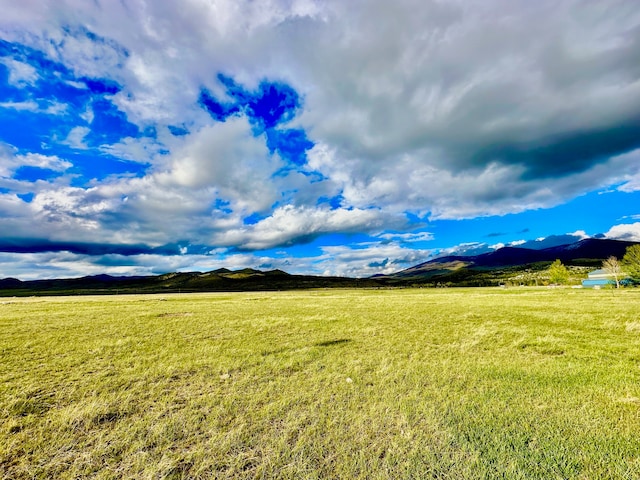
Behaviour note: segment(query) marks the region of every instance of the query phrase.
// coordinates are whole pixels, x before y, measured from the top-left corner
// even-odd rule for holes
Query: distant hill
[[[292,275],[280,270],[263,271],[251,269],[233,271],[223,268],[209,272],[176,272],[153,276],[111,276],[105,274],[68,279],[55,279],[23,281],[13,278],[0,279],[0,296],[52,295],[142,293],[202,292],[221,291],[265,291],[341,287],[345,288],[368,287],[379,287],[384,283],[373,279],[361,279],[338,277],[326,277],[299,275]]]
[[[634,242],[590,238],[569,244],[540,249],[512,247],[504,247],[491,252],[472,256],[447,256],[437,258],[389,275],[376,276],[377,279],[400,280],[426,280],[438,277],[451,277],[451,274],[456,273],[453,279],[463,276],[468,279],[470,273],[509,268],[513,269],[553,262],[556,258],[567,265],[590,267],[599,267],[602,261],[611,256],[621,259],[629,246],[637,244]]]

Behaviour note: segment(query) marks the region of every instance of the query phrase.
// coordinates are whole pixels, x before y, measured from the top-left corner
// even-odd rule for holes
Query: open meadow
[[[4,298],[0,303],[0,476],[7,479],[48,478],[177,478],[405,479],[412,478],[490,479],[640,479],[640,290],[496,289],[321,290],[292,292],[20,298]]]

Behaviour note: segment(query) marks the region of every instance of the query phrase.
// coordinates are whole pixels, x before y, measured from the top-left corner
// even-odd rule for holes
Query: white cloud
[[[0,193],[0,209],[3,213],[3,224],[6,225],[7,230],[2,230],[14,233],[10,227],[11,219],[24,214],[24,206],[22,201],[17,195],[13,194]]]
[[[93,121],[94,117],[94,113],[92,108],[88,105],[84,112],[82,112],[78,115],[88,124],[89,124]],[[75,87],[78,88],[78,86]]]
[[[430,241],[434,239],[433,234],[428,232],[420,232],[418,233],[387,233],[378,235],[378,239],[379,238],[407,243],[419,242]]]
[[[386,163],[373,163],[358,159],[340,157],[339,151],[324,144],[317,144],[309,153],[309,165],[323,174],[336,191],[342,191],[346,204],[362,208],[377,206],[393,212],[413,211],[421,216],[428,215],[431,220],[469,218],[522,212],[528,210],[553,207],[584,193],[586,187],[595,189],[622,182],[627,172],[636,171],[638,163],[629,161],[629,156],[620,156],[571,176],[522,180],[525,171],[523,166],[493,163],[470,170],[453,171],[430,164],[424,159],[437,157],[437,153],[426,151],[419,155],[407,154],[391,159]]]
[[[590,236],[583,230],[578,230],[576,231],[571,233],[567,233],[567,235],[571,235],[572,236],[577,237],[581,240],[583,239],[590,238]]]
[[[22,165],[30,166],[62,172],[74,165],[70,161],[60,159],[56,156],[47,156],[35,153],[26,153],[28,154],[16,156],[17,161]]]
[[[46,103],[44,107],[32,100],[26,100],[28,101],[14,102],[0,102],[0,108],[11,109],[19,111],[26,111],[50,115],[60,115],[66,113],[68,109],[67,105],[59,103]]]
[[[438,249],[439,250],[434,251],[434,256],[440,257],[445,256],[463,256],[483,254],[494,250],[485,242],[465,242],[450,247]]]
[[[20,167],[26,166],[52,170],[58,172],[63,172],[74,165],[70,162],[54,155],[50,156],[35,153],[17,154],[15,149],[6,146],[0,149],[0,158],[2,161],[0,164],[0,177],[10,178]]]
[[[166,154],[166,145],[152,138],[146,137],[137,138],[131,137],[126,137],[119,142],[114,144],[106,144],[99,147],[99,151],[109,154],[116,158],[143,163],[151,162],[158,163],[158,158]],[[84,146],[83,132],[79,131],[75,140],[68,143],[77,144]]]
[[[87,135],[91,132],[90,128],[83,126],[78,126],[71,129],[68,134],[66,138],[61,143],[71,146],[72,148],[84,150],[89,148],[88,147],[84,140]]]
[[[640,222],[629,224],[621,224],[611,227],[609,231],[604,234],[606,238],[629,241],[640,242]]]
[[[49,227],[49,234],[53,233],[54,229],[63,234],[68,238],[72,238],[73,233],[80,231],[91,233],[98,231],[100,225],[97,216],[113,209],[113,199],[102,199],[88,203],[87,198],[91,196],[92,189],[87,190],[75,187],[67,187],[39,192],[33,199],[31,203],[34,215],[34,219],[41,227]]]
[[[237,117],[229,119],[225,122],[206,126],[184,138],[182,146],[176,148],[171,157],[171,163],[168,172],[156,175],[160,185],[171,185],[199,189],[209,187],[218,191],[221,197],[234,203],[234,209],[250,212],[264,210],[276,201],[278,194],[270,177],[283,165],[278,158],[270,156],[263,138],[255,137],[246,118]]]
[[[343,246],[328,246],[323,248],[322,262],[318,263],[317,268],[324,268],[323,275],[354,277],[366,277],[378,274],[390,274],[410,267],[416,264],[426,261],[431,253],[431,250],[422,250],[402,247],[394,244],[388,245],[379,245]]]
[[[4,64],[9,70],[9,75],[8,80],[11,85],[18,87],[22,87],[26,85],[33,85],[38,81],[39,77],[37,70],[32,66],[26,63],[21,62],[11,58],[5,57],[0,58],[0,63]]]
[[[631,192],[640,191],[640,175],[632,175],[634,176],[629,175],[625,180],[625,183],[618,188],[620,191],[629,193]]]
[[[30,111],[35,112],[39,110],[39,106],[36,102],[29,100],[30,101],[14,102],[0,102],[0,108],[11,109],[21,111]]]
[[[218,233],[213,239],[215,245],[236,246],[248,249],[265,249],[294,243],[299,240],[327,233],[373,231],[381,228],[383,224],[383,215],[377,210],[313,208],[288,205],[276,209],[272,215],[253,225],[247,225]]]

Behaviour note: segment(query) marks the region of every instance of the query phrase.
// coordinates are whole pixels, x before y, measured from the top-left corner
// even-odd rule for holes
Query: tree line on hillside
[[[620,288],[622,281],[627,279],[634,284],[640,284],[640,245],[634,245],[627,248],[622,260],[618,260],[615,256],[611,256],[604,260],[602,264],[602,269],[606,271],[612,278],[616,288]],[[549,268],[549,279],[552,284],[561,285],[567,284],[569,280],[569,270],[564,266],[560,260],[555,260]]]

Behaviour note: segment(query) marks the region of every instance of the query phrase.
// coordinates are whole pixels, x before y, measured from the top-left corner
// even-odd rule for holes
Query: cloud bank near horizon
[[[64,0],[6,5],[0,23],[0,205],[4,238],[21,243],[23,251],[5,249],[6,260],[16,266],[18,253],[26,264],[14,271],[29,276],[37,266],[45,277],[44,259],[66,255],[60,270],[86,272],[102,268],[132,272],[186,268],[190,265],[232,266],[237,261],[284,267],[297,256],[300,267],[314,273],[364,275],[395,270],[431,256],[432,222],[512,214],[553,207],[590,192],[609,190],[632,193],[640,190],[640,11],[631,0],[586,5],[582,2],[452,1],[351,2],[300,0],[181,2],[131,0],[123,2]],[[353,236],[352,243],[319,245],[314,254],[280,254],[276,252],[332,235]],[[608,237],[638,239],[637,224],[617,225],[613,218]]]

